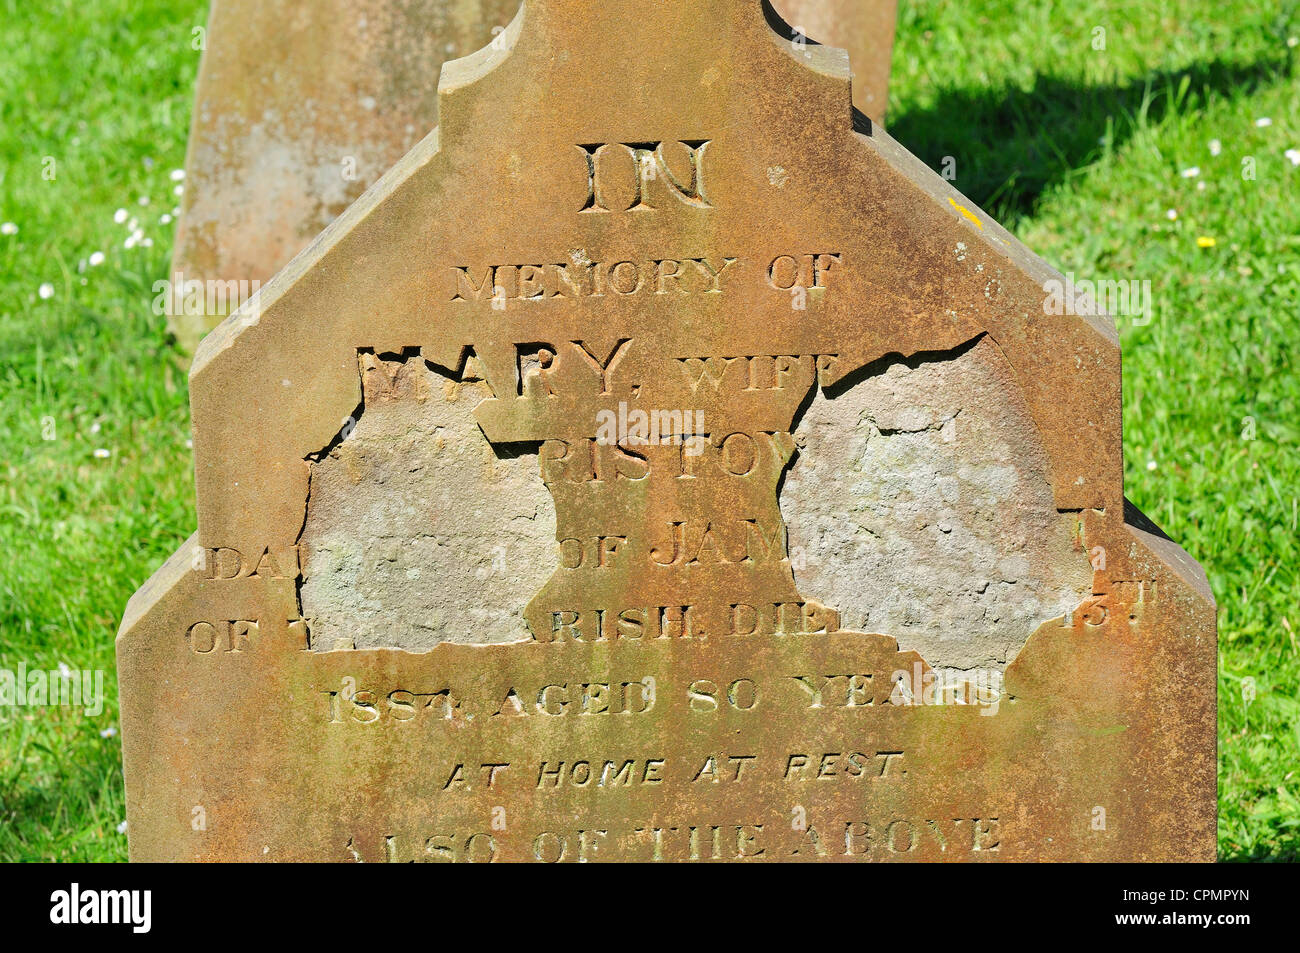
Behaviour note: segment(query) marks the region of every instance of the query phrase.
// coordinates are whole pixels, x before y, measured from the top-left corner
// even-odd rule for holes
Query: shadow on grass
[[[1156,72],[1127,84],[1091,85],[1065,78],[1039,75],[1028,90],[1017,87],[952,89],[941,92],[933,105],[891,113],[887,131],[928,165],[942,174],[947,156],[952,158],[955,186],[1005,225],[1032,214],[1042,193],[1095,162],[1107,149],[1118,147],[1144,124],[1157,122],[1170,113],[1201,109],[1213,98],[1247,94],[1291,77],[1292,59],[1285,55],[1244,64],[1217,60],[1178,70]]]

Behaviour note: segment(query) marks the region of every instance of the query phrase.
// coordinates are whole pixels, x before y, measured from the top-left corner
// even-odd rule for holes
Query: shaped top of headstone
[[[443,63],[488,45],[517,14],[521,0],[313,0],[213,0],[200,73],[172,271],[174,281],[210,280],[265,283],[437,124],[437,77]],[[874,119],[883,119],[895,22],[895,0],[782,0],[779,9],[800,33],[795,43],[824,42],[850,50],[856,105]],[[170,325],[187,353],[248,296],[245,285],[239,301],[216,299],[203,308],[194,300],[170,313]]]
[[[1049,480],[1059,509],[1116,506],[1121,498],[1119,352],[1109,319],[1042,314],[1047,265],[882,132],[853,129],[847,62],[841,50],[783,42],[769,26],[770,7],[745,0],[703,0],[687,4],[530,0],[498,42],[443,69],[440,125],[256,298],[202,343],[192,373],[199,530],[204,544],[255,547],[299,532],[307,489],[307,458],[330,443],[362,400],[354,355],[359,346],[381,353],[419,347],[427,360],[456,371],[475,356],[493,393],[475,412],[488,439],[509,444],[590,433],[594,401],[639,400],[644,407],[701,406],[715,427],[787,428],[805,393],[790,390],[784,403],[742,387],[703,388],[686,373],[634,380],[597,365],[616,360],[631,368],[650,355],[721,359],[754,355],[820,355],[819,383],[829,387],[884,356],[948,350],[986,334],[1010,364],[1049,457]],[[555,345],[550,388],[522,387],[518,345],[531,340]]]

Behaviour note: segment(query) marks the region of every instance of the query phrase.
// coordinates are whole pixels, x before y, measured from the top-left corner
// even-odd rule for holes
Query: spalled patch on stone
[[[935,669],[998,669],[1010,662],[1041,623],[1065,615],[1083,600],[1092,582],[1090,562],[1076,541],[1074,515],[1057,513],[1046,474],[1048,456],[1004,358],[989,337],[947,359],[897,360],[829,397],[819,390],[795,432],[801,449],[783,486],[780,505],[787,524],[796,580],[802,594],[840,610],[844,629],[893,635],[904,649],[917,650]]]
[[[491,392],[479,379],[457,380],[414,355],[380,355],[360,354],[364,401],[359,420],[323,458],[311,464],[311,488],[302,540],[301,608],[310,625],[312,649],[392,647],[424,652],[440,642],[487,644],[520,641],[530,637],[520,610],[555,569],[555,507],[539,476],[536,456],[492,447],[473,418],[473,408]]]

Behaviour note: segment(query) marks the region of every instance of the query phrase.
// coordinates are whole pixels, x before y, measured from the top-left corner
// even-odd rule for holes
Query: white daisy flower
[[[100,731],[99,733],[101,737],[107,739],[116,736],[118,730],[114,727],[111,726]]]
[[[18,226],[12,222],[6,222],[0,225],[0,233],[7,236],[17,234],[19,230]]]
[[[127,825],[127,821],[123,820],[116,828],[118,834],[126,834],[128,828]]]
[[[1293,166],[1300,166],[1300,149],[1291,148],[1287,150],[1284,154],[1287,159],[1291,162]]]
[[[1153,460],[1147,462],[1147,471],[1155,471],[1158,467],[1158,463]]]
[[[123,208],[119,208],[114,215],[114,222],[118,224],[122,224],[126,222],[129,216],[127,210]]]
[[[43,300],[47,300],[53,297],[55,292],[54,286],[49,283],[42,283],[38,290],[39,297]]]
[[[111,457],[111,450],[104,448],[98,448],[93,451],[93,456],[98,459],[106,459]]]
[[[184,180],[186,174],[183,169],[175,169],[170,174],[171,181],[178,182]]]
[[[1255,120],[1256,127],[1263,128],[1271,126],[1273,121],[1268,117],[1260,117]]]
[[[105,261],[105,256],[103,252],[97,251],[90,255],[88,259],[89,265],[93,267],[101,264]]]
[[[1181,177],[1190,179],[1198,177],[1200,174],[1200,169],[1196,166],[1192,166],[1181,171],[1180,173]]]
[[[1217,139],[1210,140],[1208,146],[1211,156],[1216,156],[1220,155],[1222,148],[1221,141]]]
[[[1176,221],[1178,218],[1178,214],[1177,210],[1171,208],[1166,211],[1165,215],[1168,220],[1172,221]]]

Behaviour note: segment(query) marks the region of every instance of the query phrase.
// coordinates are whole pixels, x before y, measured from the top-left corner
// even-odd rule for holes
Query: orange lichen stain
[[[974,215],[967,209],[957,203],[952,198],[948,198],[949,203],[961,214],[980,229],[983,230],[983,226],[979,218]]]

